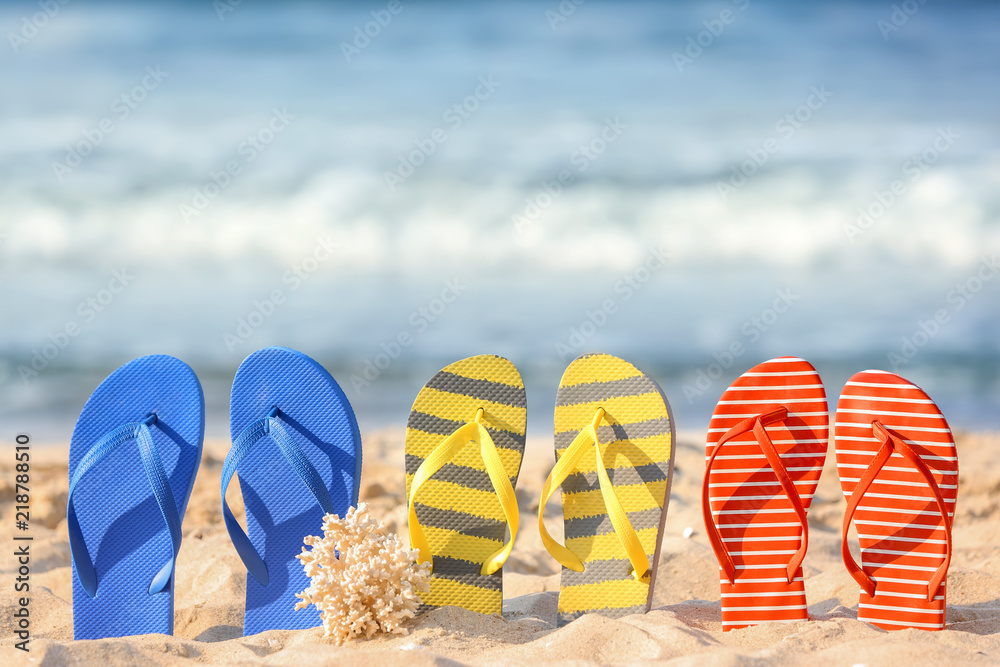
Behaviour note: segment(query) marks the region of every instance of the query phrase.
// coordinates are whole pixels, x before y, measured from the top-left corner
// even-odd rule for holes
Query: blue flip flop
[[[75,639],[93,639],[153,633],[173,634],[174,566],[181,539],[181,524],[200,461],[204,430],[204,397],[196,374],[182,361],[162,354],[138,358],[117,369],[99,385],[87,402],[77,422],[70,445],[67,514],[73,569],[73,614]]]
[[[321,534],[324,513],[344,515],[349,507],[357,504],[362,460],[360,435],[355,415],[342,389],[323,367],[305,355],[287,348],[269,347],[249,355],[238,368],[231,393],[231,431],[233,444],[224,462],[221,481],[224,519],[233,544],[248,570],[244,627],[244,637],[271,629],[300,629],[321,626],[319,612],[314,608],[295,610],[296,594],[305,590],[310,583],[297,556],[302,550],[304,536]],[[234,473],[238,475],[247,515],[248,537],[226,504],[226,490]]]

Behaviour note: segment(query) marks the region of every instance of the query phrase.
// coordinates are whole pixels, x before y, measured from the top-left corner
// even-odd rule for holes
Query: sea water
[[[923,386],[959,428],[1000,428],[1000,268],[1000,62],[996,57],[1000,8],[993,3],[800,3],[474,2],[241,3],[204,1],[181,3],[0,3],[0,61],[0,409],[6,429],[64,441],[88,394],[104,375],[136,355],[167,352],[190,362],[205,384],[210,434],[226,435],[229,383],[242,357],[266,344],[294,347],[324,362],[343,386],[365,427],[403,423],[416,390],[441,366],[473,353],[509,356],[525,374],[533,434],[548,431],[559,373],[575,355],[600,350],[626,357],[661,381],[682,429],[702,430],[724,387],[748,367],[774,355],[804,355],[821,370],[832,402],[851,373],[869,368],[893,369]]]

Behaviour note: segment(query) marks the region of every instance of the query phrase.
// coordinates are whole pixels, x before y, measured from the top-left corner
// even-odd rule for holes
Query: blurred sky
[[[137,355],[167,352],[190,362],[205,384],[210,434],[226,435],[229,383],[242,357],[271,343],[296,348],[324,362],[348,393],[364,426],[403,423],[415,392],[435,369],[470,354],[497,353],[510,357],[525,374],[533,434],[549,430],[558,375],[574,355],[599,350],[625,357],[658,378],[675,407],[679,428],[701,430],[725,385],[752,364],[783,353],[805,356],[819,367],[833,401],[849,374],[870,367],[894,369],[928,389],[957,427],[997,428],[1000,408],[1000,270],[994,262],[1000,246],[1000,7],[996,3],[768,2],[550,2],[110,3],[75,0],[66,4],[0,1],[0,383],[4,430],[33,430],[43,439],[66,440],[88,394],[108,372]]]

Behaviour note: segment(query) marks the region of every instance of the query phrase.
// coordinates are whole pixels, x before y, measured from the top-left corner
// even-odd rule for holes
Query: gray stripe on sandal
[[[650,463],[632,468],[617,468],[608,470],[609,478],[615,488],[663,481],[667,479],[667,468],[669,468],[669,461],[658,463]],[[569,474],[563,485],[564,492],[572,493],[599,490],[600,486],[597,473],[593,472]]]
[[[646,612],[646,606],[634,606],[622,608],[607,608],[605,607],[597,609],[558,614],[558,625],[561,627],[588,613],[598,613],[602,616],[612,618],[619,618],[635,614],[642,614]]]
[[[512,386],[486,380],[463,377],[446,371],[439,371],[425,386],[429,388],[478,399],[526,409],[526,397],[524,388]]]
[[[438,479],[481,491],[493,492],[494,488],[487,472],[482,470],[466,466],[462,466],[446,462],[430,479]],[[414,474],[425,459],[411,454],[406,454],[406,474]],[[509,479],[513,487],[516,483],[516,476]]]
[[[573,538],[577,538],[608,534],[614,532],[610,517],[606,514],[569,519],[564,522],[564,531]],[[661,508],[655,507],[650,509],[627,513],[630,522],[637,531],[643,527],[650,527],[658,525],[662,512]]]
[[[601,425],[598,429],[598,438],[604,446],[613,441],[637,439],[671,433],[670,418],[659,418],[630,424]],[[564,431],[555,434],[555,448],[562,449],[568,447],[580,431]]]
[[[632,568],[630,560],[626,558],[586,562],[584,572],[577,572],[564,567],[561,573],[561,589],[583,585],[600,583],[608,581],[619,581],[630,577]]]
[[[424,413],[413,411],[408,418],[407,427],[416,430],[437,435],[448,436],[455,432],[463,423],[438,417]],[[503,430],[492,428],[486,428],[497,447],[523,452],[525,443],[525,436]]]
[[[574,405],[629,396],[635,396],[659,391],[656,386],[646,375],[615,380],[560,387],[557,398],[557,407],[562,406]]]
[[[480,575],[482,564],[437,555],[433,560],[433,572],[432,577],[448,579],[474,586],[491,590],[502,590],[502,574],[500,570],[490,575]]]
[[[507,526],[506,522],[486,518],[451,510],[437,508],[419,503],[414,503],[416,512],[421,525],[459,532],[463,534],[489,539],[503,541],[506,534]]]

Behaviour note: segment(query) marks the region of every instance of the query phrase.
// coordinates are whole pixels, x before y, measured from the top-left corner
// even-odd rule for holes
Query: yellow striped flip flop
[[[579,357],[566,369],[559,387],[555,411],[555,445],[557,461],[543,488],[538,518],[542,540],[551,555],[563,565],[558,610],[559,627],[589,612],[616,618],[650,609],[672,478],[674,451],[674,425],[667,399],[655,381],[628,362],[604,353]],[[545,504],[559,485],[562,489],[565,547],[551,538],[542,521]]]
[[[514,491],[525,447],[526,399],[523,382],[515,366],[507,359],[493,355],[479,355],[451,364],[436,374],[419,392],[408,419],[405,448],[410,548],[419,549],[422,560],[432,565],[429,593],[423,594],[419,613],[450,604],[481,613],[502,613],[502,566],[509,555],[518,529],[518,510]],[[511,540],[503,543],[509,523]]]

